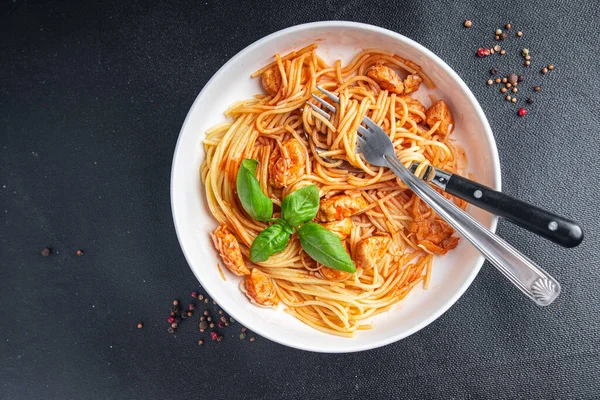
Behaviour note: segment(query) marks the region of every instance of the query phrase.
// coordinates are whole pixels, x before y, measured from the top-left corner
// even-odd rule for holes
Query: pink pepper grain
[[[211,331],[211,338],[213,341],[217,340],[218,336],[218,334],[217,333],[213,331],[212,333]]]
[[[518,111],[518,115],[522,117],[526,115],[527,114],[527,110],[524,108],[520,108]]]
[[[487,48],[479,48],[477,52],[477,56],[482,58],[490,55],[490,50]]]
[[[170,323],[174,323],[175,322],[175,318],[172,316],[171,315],[168,319],[169,324]]]

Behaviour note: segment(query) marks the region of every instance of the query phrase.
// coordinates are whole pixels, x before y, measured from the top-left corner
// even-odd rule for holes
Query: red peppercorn
[[[477,52],[477,56],[480,57],[485,57],[490,55],[490,50],[487,48],[479,48]]]
[[[196,308],[194,304],[192,303],[191,302],[188,306],[188,309],[191,311],[195,309]]]
[[[219,328],[223,328],[225,327],[225,323],[223,322],[219,322],[218,325]]]
[[[193,298],[197,298],[197,292],[195,291],[194,290],[191,294],[191,295]]]
[[[520,108],[518,111],[518,115],[522,117],[526,115],[527,114],[527,110],[524,108]]]
[[[217,340],[218,336],[218,334],[217,333],[213,331],[212,333],[211,331],[211,338],[213,341]]]
[[[174,323],[175,322],[175,318],[172,316],[171,315],[168,319],[169,324],[170,323]]]

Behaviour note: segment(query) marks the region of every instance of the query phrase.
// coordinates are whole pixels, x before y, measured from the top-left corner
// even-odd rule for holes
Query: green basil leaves
[[[295,227],[311,220],[315,217],[319,209],[319,188],[315,185],[309,185],[293,192],[284,198],[281,206],[282,218],[292,226]]]
[[[272,217],[273,207],[272,201],[262,191],[259,183],[256,177],[256,168],[258,161],[251,159],[245,159],[241,164],[239,168],[236,183],[238,195],[243,208],[253,219],[261,221],[267,221]]]
[[[261,262],[266,260],[273,254],[283,251],[287,245],[290,235],[291,235],[290,230],[285,229],[282,223],[276,223],[263,230],[255,239],[252,244],[250,250],[250,259],[254,262]]]
[[[308,255],[316,261],[322,264],[335,269],[352,273],[356,272],[356,268],[341,242],[340,237],[322,226],[314,222],[309,222],[296,229],[300,240],[301,245]]]
[[[240,164],[236,181],[238,196],[245,211],[254,219],[262,221],[278,221],[259,234],[252,243],[250,250],[250,259],[254,262],[261,262],[267,260],[271,255],[283,251],[287,245],[291,235],[295,230],[299,237],[301,245],[308,255],[316,261],[331,268],[354,273],[356,269],[349,255],[342,244],[338,236],[316,223],[310,221],[314,219],[319,209],[319,188],[315,185],[309,185],[293,192],[283,199],[281,207],[281,218],[272,219],[273,206],[272,201],[262,191],[256,175],[257,160],[247,159]]]

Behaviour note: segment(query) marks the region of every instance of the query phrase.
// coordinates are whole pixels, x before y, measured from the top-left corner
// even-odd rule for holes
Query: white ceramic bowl
[[[340,58],[346,63],[362,49],[379,48],[394,52],[421,65],[437,86],[433,93],[448,102],[456,120],[455,138],[464,148],[468,157],[468,169],[478,181],[493,188],[500,189],[500,168],[496,147],[490,127],[482,110],[468,87],[450,67],[430,51],[413,41],[397,33],[373,26],[351,22],[318,22],[291,27],[272,34],[252,44],[237,54],[218,71],[201,91],[190,110],[181,130],[174,156],[171,179],[171,199],[173,216],[178,238],[186,258],[194,273],[208,293],[225,311],[250,330],[279,343],[299,349],[321,352],[349,352],[365,350],[385,345],[406,337],[428,325],[455,303],[473,281],[483,262],[483,257],[462,238],[457,248],[445,256],[435,258],[430,289],[424,290],[419,286],[404,300],[382,315],[373,318],[375,329],[357,333],[355,338],[342,338],[325,334],[308,327],[286,313],[281,307],[277,310],[259,308],[251,304],[238,288],[239,278],[224,270],[228,281],[223,281],[216,266],[219,259],[208,234],[218,225],[209,212],[199,174],[199,167],[204,157],[202,142],[208,128],[225,121],[223,111],[233,102],[261,92],[259,79],[250,79],[251,73],[273,60],[275,51],[283,54],[314,42],[319,42],[319,53],[327,62]],[[495,230],[497,219],[489,214],[470,206],[468,212],[490,229]],[[427,107],[430,103],[424,91],[418,95]]]

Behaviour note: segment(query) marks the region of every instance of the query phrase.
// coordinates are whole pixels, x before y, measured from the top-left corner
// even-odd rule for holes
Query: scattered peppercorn
[[[214,328],[215,324],[211,322],[209,325],[210,328]]]
[[[188,309],[191,311],[192,311],[196,308],[195,305],[196,304],[191,303],[188,305]]]
[[[171,325],[171,328],[176,329],[178,326],[179,325],[175,322],[174,321]]]
[[[515,97],[514,97],[510,100],[514,103],[518,102],[517,101],[517,98]]]
[[[527,56],[528,56],[529,52],[530,51],[526,48],[524,48],[521,53],[524,57]]]
[[[549,71],[550,70],[554,70],[555,67],[551,64],[548,66]]]
[[[171,311],[170,314],[171,316],[175,316],[175,312],[173,311]]]
[[[501,50],[500,53],[501,55],[505,55],[506,54],[506,50]]]
[[[142,329],[143,328],[143,324],[142,323],[138,323],[137,326],[138,329]]]
[[[174,306],[178,306],[179,304],[178,300],[174,300],[172,304]]]
[[[481,58],[485,57],[490,55],[490,50],[486,48],[479,48],[477,52],[477,56]]]
[[[532,96],[529,96],[526,101],[527,101],[527,103],[531,104],[535,101],[534,100]]]
[[[498,68],[495,67],[490,70],[490,74],[494,75],[498,74],[499,71]]]
[[[255,340],[254,336],[253,338],[252,336],[249,340],[252,342],[256,341]]]
[[[508,36],[509,35],[505,32],[504,32],[500,35],[502,40],[505,40]]]
[[[523,33],[520,31],[518,31],[517,34],[518,37],[522,37]]]
[[[189,317],[191,317],[193,314],[193,312],[191,311],[189,311],[185,314]]]
[[[204,316],[208,316],[209,315],[209,311],[204,311],[203,315],[204,313]]]
[[[496,83],[500,83],[501,81],[501,79],[500,78],[496,78],[495,81]]]
[[[513,85],[509,82],[508,82],[504,85],[508,88],[511,88],[512,86]]]
[[[501,49],[500,45],[495,45],[494,48],[495,51],[499,52]]]
[[[219,310],[218,313],[219,314],[223,314],[223,310]]]
[[[537,86],[533,89],[536,91],[540,91],[541,89],[541,87],[539,86]]]
[[[204,297],[201,293],[199,296],[198,294],[198,299],[201,300],[205,299],[204,298]]]
[[[498,35],[496,35],[495,38],[496,41],[499,41],[500,40],[500,36]]]
[[[83,255],[83,251],[80,249],[79,249],[76,251],[76,255],[79,256]]]
[[[512,90],[513,93],[517,93],[517,91],[518,91],[516,87],[513,87]]]
[[[504,93],[508,90],[504,87],[503,87],[500,89],[501,93]]]
[[[212,304],[213,302],[213,305],[215,305],[217,304],[216,301],[213,300]]]
[[[523,82],[525,78],[524,75],[518,75],[518,77],[517,81],[519,82]]]
[[[225,327],[225,323],[220,321],[218,324],[219,329],[220,328],[224,328]]]
[[[496,51],[492,48],[489,49],[490,53],[490,54],[494,54],[495,52]]]
[[[495,33],[496,35],[500,35],[502,34],[502,30],[500,29],[496,29]]]
[[[206,319],[206,317],[202,316],[201,318],[200,316],[200,321],[205,321]]]
[[[194,292],[191,292],[191,297],[193,298],[197,298],[198,296],[196,291],[192,291]]]
[[[511,28],[511,24],[509,23],[508,22],[505,26],[506,29],[510,30]]]
[[[528,67],[529,65],[530,67],[530,61],[525,61],[524,65]]]
[[[531,60],[531,56],[528,55],[524,58],[528,61],[530,61]]]
[[[230,317],[230,323],[233,323],[231,324],[235,323],[235,322],[234,318]]]
[[[217,339],[218,343],[219,342],[223,340],[223,336],[218,336]]]
[[[241,330],[241,332],[246,332],[247,330],[247,328],[246,327],[242,327]]]
[[[204,341],[201,339],[198,340],[198,345],[203,345]]]
[[[171,327],[169,327],[167,331],[172,334],[173,332],[174,334],[174,329]]]
[[[51,255],[52,251],[50,248],[43,248],[40,253],[42,256],[47,257],[50,255]]]
[[[515,83],[518,81],[518,75],[514,73],[510,73],[508,77],[509,82],[514,84]]]
[[[207,317],[207,321],[210,322],[212,321],[212,317],[208,316],[210,317]]]
[[[467,20],[464,21],[464,27],[469,28],[472,26],[472,21],[467,19]]]
[[[512,100],[511,99],[511,96],[509,95],[508,95],[504,98],[508,101]]]
[[[175,320],[174,316],[170,316],[168,319],[169,324],[170,323],[173,323]]]
[[[518,115],[522,117],[526,115],[527,113],[526,109],[524,108],[520,108],[518,111]]]
[[[502,82],[505,83],[509,82],[508,81],[508,80],[505,76],[503,79],[502,77]]]
[[[246,338],[246,333],[242,332],[243,333],[240,333],[239,337],[242,341],[243,340]]]
[[[211,336],[211,338],[213,341],[217,340],[218,335],[217,333],[213,331],[214,332],[210,332]]]
[[[221,322],[225,323],[227,320],[225,316],[221,316],[220,319]]]
[[[548,70],[545,66],[544,69],[543,67],[541,71],[542,73],[543,74],[547,74]]]
[[[208,322],[205,321],[201,321],[199,325],[199,328],[202,330],[204,330],[208,328]]]
[[[487,82],[488,85],[492,85],[493,84],[493,80],[491,79],[490,78]]]

